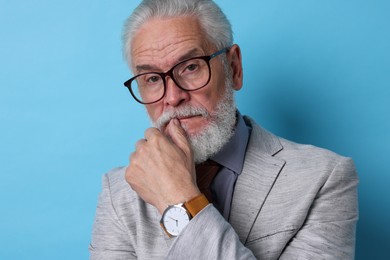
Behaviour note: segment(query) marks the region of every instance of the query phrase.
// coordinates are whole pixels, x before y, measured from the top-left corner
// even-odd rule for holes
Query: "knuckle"
[[[125,178],[126,180],[129,184],[132,183],[133,179],[133,175],[132,170],[130,166],[128,166],[125,173]]]
[[[136,150],[136,155],[139,155],[141,157],[145,155],[146,154],[148,154],[148,147],[147,149],[146,145],[142,144],[138,146]]]
[[[147,141],[152,141],[161,136],[161,132],[157,128],[151,127],[153,128],[148,128],[144,133],[144,135]]]
[[[132,152],[129,157],[129,159],[130,165],[134,160],[135,162],[136,153],[134,152]]]
[[[135,149],[137,150],[143,146],[143,141],[145,140],[139,140],[136,142]]]

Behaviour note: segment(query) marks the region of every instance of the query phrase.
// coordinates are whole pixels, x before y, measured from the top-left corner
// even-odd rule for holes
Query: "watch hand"
[[[173,218],[170,216],[167,217],[175,221],[176,223],[176,227],[178,227],[178,220]]]

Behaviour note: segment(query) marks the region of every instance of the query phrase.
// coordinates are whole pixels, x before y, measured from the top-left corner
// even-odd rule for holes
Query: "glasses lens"
[[[149,103],[154,102],[158,100],[163,97],[164,93],[164,84],[163,80],[159,74],[151,73],[145,73],[147,74],[142,74],[135,78],[131,83],[131,87],[132,93],[137,100],[143,103]]]
[[[204,59],[198,58],[194,58],[180,63],[174,68],[173,73],[174,77],[176,81],[183,89],[190,90],[195,90],[204,86],[208,83],[210,75],[209,65]]]

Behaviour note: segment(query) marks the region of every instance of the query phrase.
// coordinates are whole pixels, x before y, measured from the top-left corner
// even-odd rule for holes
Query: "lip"
[[[199,115],[191,115],[193,116],[189,116],[179,117],[177,118],[181,123],[184,122],[191,120],[198,117],[202,117]]]
[[[180,121],[180,123],[183,121],[189,120],[190,119],[196,116],[185,116],[183,117],[174,117]],[[168,124],[169,124],[172,119],[175,119],[173,118],[164,123],[163,127],[166,128]]]
[[[183,117],[179,117],[177,118],[179,121],[183,120],[187,120],[193,118],[194,117],[198,117],[196,116],[187,116]]]
[[[201,115],[191,115],[192,116],[175,117],[179,120],[180,124],[184,123],[192,119],[197,117],[201,117]],[[170,120],[166,122],[163,126],[163,129],[166,129],[167,125],[169,124],[172,119],[170,119]]]

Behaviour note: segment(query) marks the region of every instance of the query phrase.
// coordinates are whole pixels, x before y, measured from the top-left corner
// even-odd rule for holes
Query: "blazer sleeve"
[[[193,218],[190,222],[176,239],[172,245],[167,255],[166,259],[249,259],[256,259],[252,252],[241,243],[236,233],[229,223],[225,220],[215,207],[210,204]]]
[[[291,240],[282,253],[279,259],[354,259],[355,247],[355,238],[356,226],[358,218],[358,197],[357,192],[358,178],[353,161],[349,158],[342,157],[329,176],[327,180],[319,191],[315,199],[312,204],[306,219],[302,227]]]
[[[305,221],[303,225],[290,240],[284,248],[278,259],[354,259],[355,245],[355,230],[358,217],[357,190],[358,179],[354,165],[351,159],[343,157],[336,165],[313,201]],[[234,229],[219,213],[213,206],[209,205],[193,219],[176,239],[170,249],[166,259],[256,259],[254,255],[265,255],[265,252],[253,252],[241,243]],[[280,244],[275,246],[284,246]]]
[[[91,242],[89,248],[91,260],[103,260],[108,259],[112,260],[127,259],[137,259],[133,245],[130,240],[126,226],[121,222],[114,208],[112,200],[109,182],[109,178],[105,175],[102,181],[102,192],[100,193],[97,207],[95,220],[93,228]]]

